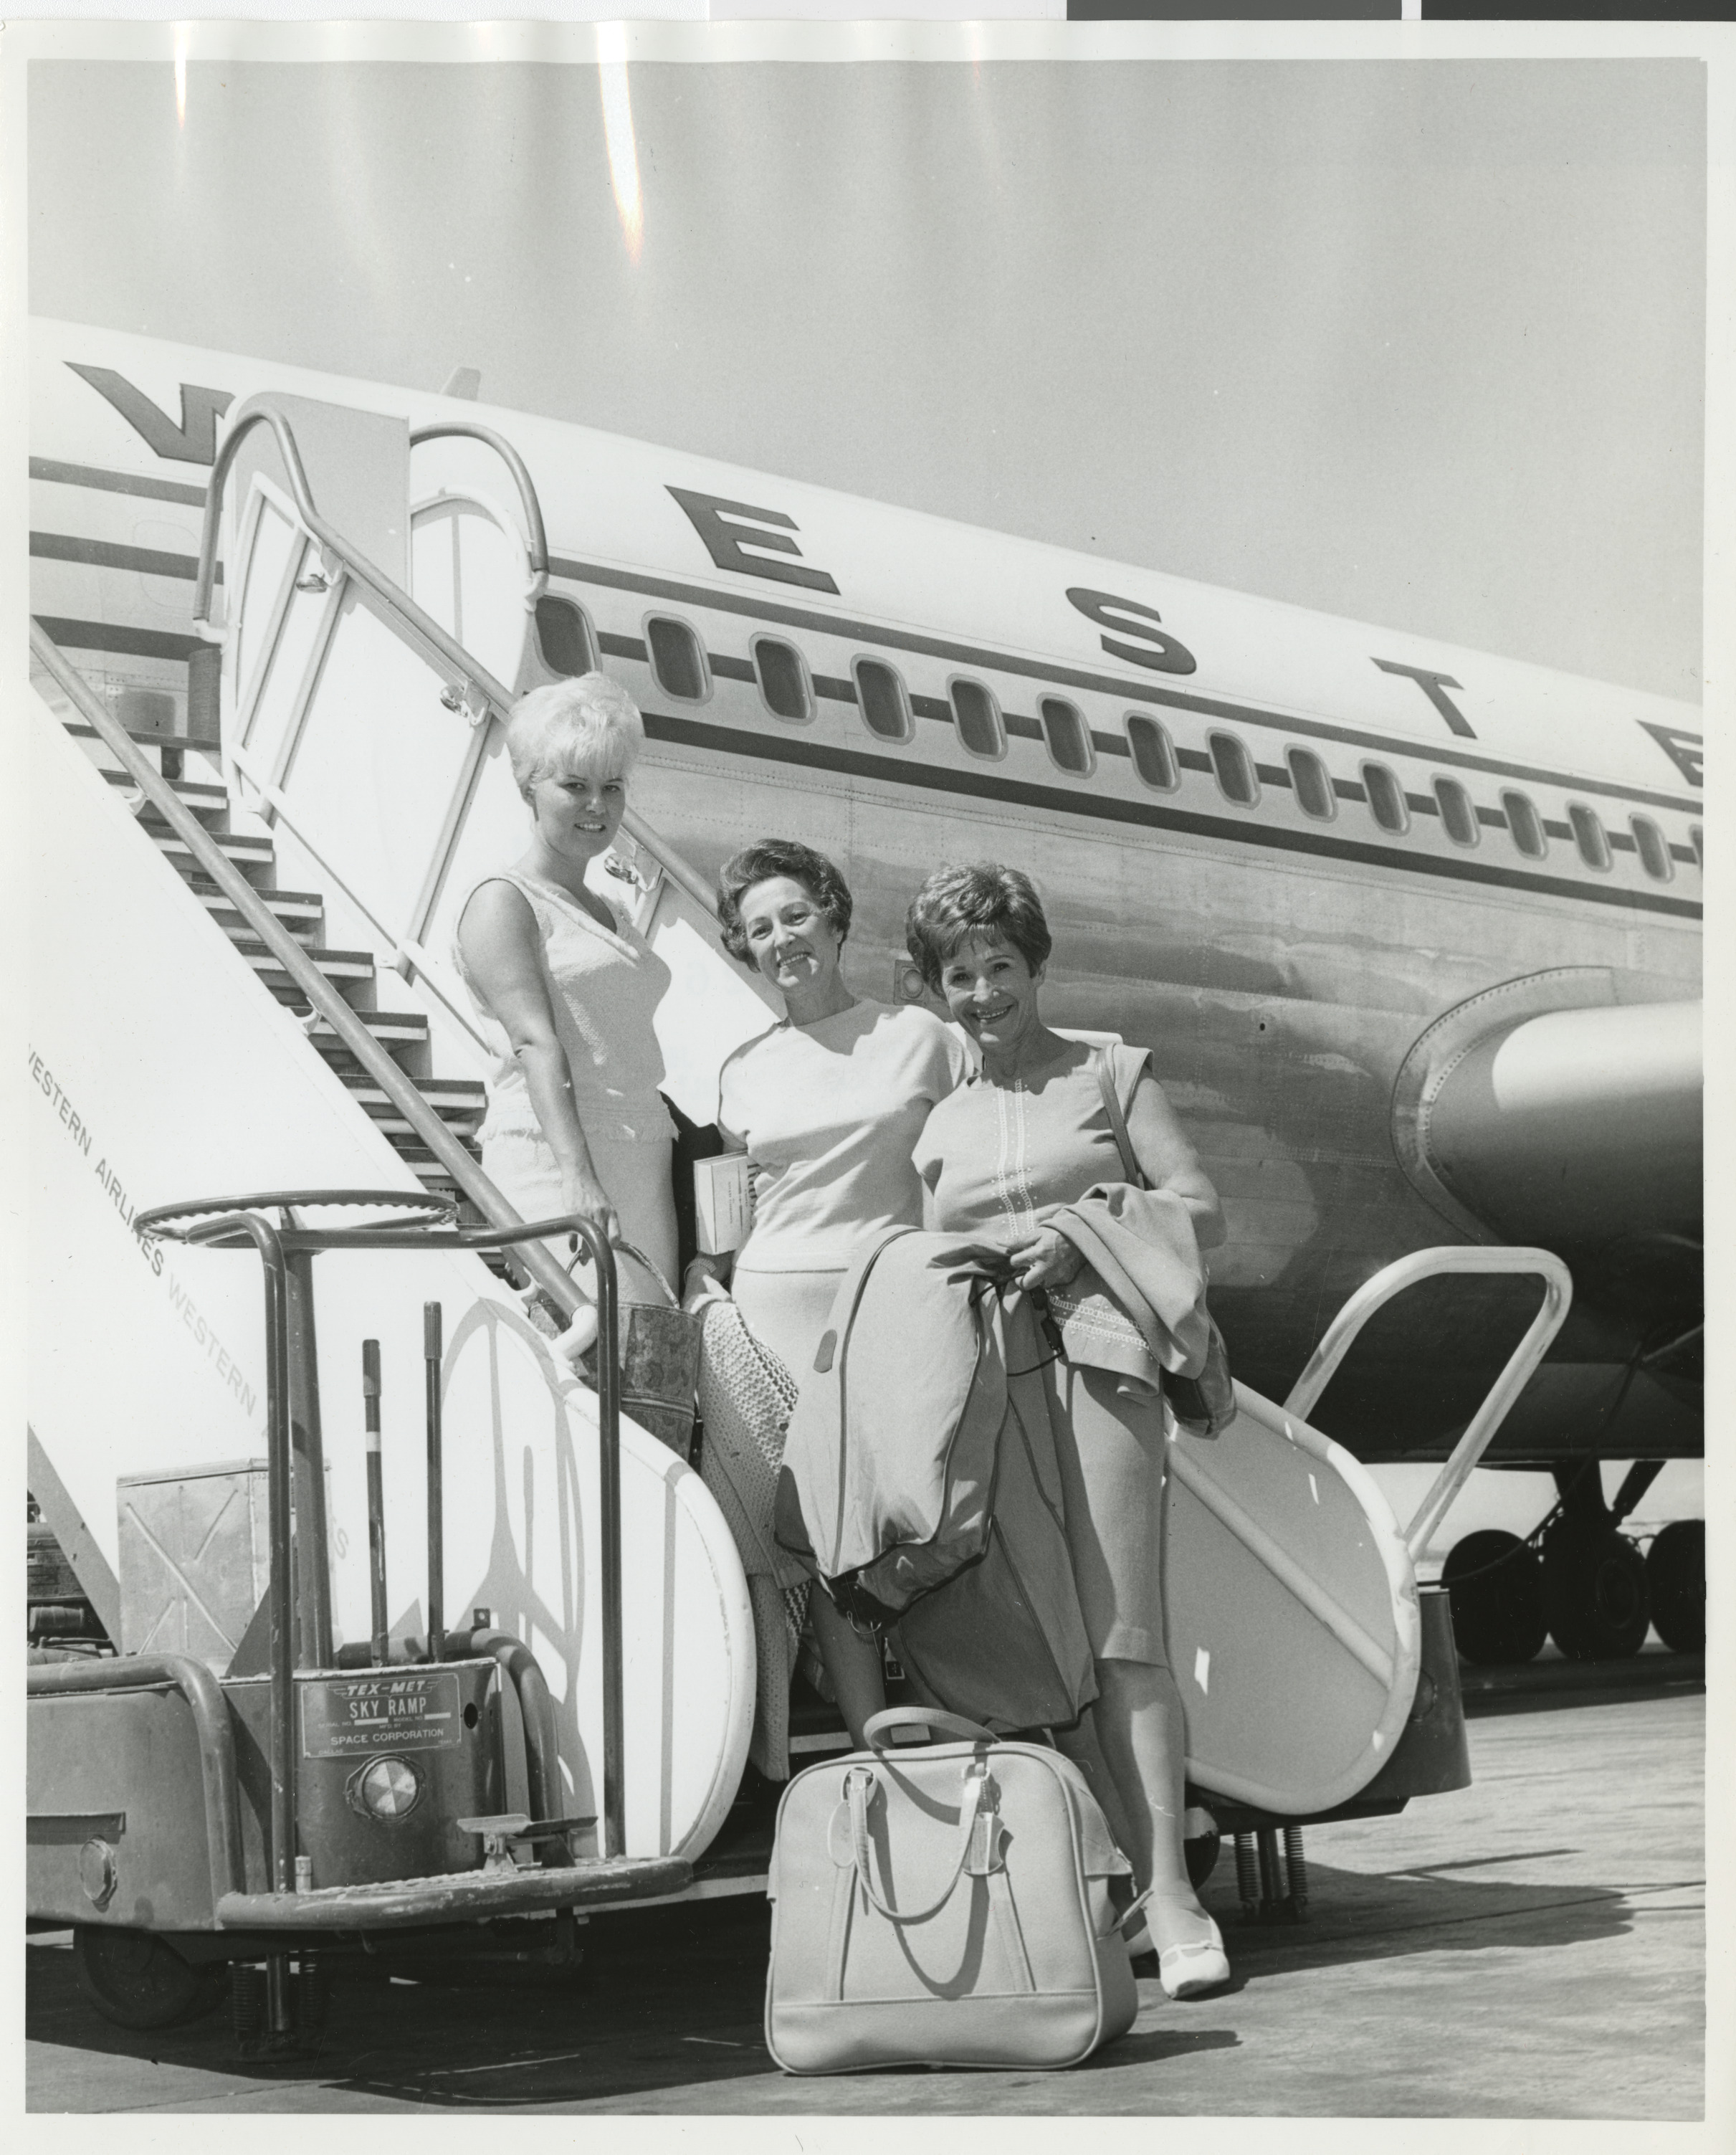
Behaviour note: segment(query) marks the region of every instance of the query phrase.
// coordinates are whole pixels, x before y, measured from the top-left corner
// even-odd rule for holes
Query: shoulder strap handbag
[[[1220,1332],[1208,1312],[1208,1342],[1206,1364],[1198,1376],[1189,1379],[1166,1370],[1162,1380],[1164,1392],[1178,1423],[1195,1437],[1215,1438],[1233,1420],[1238,1410],[1226,1348]],[[1151,1186],[1134,1151],[1115,1078],[1112,1047],[1100,1044],[1093,1050],[1094,1065],[1104,1108],[1120,1154],[1126,1180],[1141,1190]]]

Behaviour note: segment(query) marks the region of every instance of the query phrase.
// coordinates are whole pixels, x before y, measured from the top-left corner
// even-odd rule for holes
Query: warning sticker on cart
[[[301,1687],[304,1753],[309,1758],[338,1758],[373,1752],[385,1745],[399,1752],[459,1748],[463,1729],[458,1678],[451,1671],[380,1671],[349,1678],[333,1678]]]

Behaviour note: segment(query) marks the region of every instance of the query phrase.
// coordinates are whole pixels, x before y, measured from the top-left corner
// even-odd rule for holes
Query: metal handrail
[[[1571,1305],[1572,1277],[1562,1260],[1545,1249],[1522,1246],[1437,1246],[1413,1252],[1386,1267],[1351,1297],[1333,1320],[1284,1404],[1284,1411],[1305,1421],[1369,1318],[1399,1293],[1427,1278],[1457,1275],[1519,1274],[1541,1277],[1545,1292],[1537,1315],[1460,1437],[1404,1533],[1413,1561],[1425,1547],[1558,1333]]]
[[[214,1912],[224,1897],[245,1888],[244,1850],[233,1732],[227,1707],[216,1677],[204,1664],[181,1655],[151,1653],[30,1667],[27,1672],[27,1694],[31,1697],[53,1697],[121,1692],[167,1686],[181,1692],[191,1712],[197,1739],[204,1799],[211,1893]]]
[[[196,623],[209,622],[223,493],[241,440],[258,424],[269,426],[283,457],[297,514],[315,541],[382,607],[388,624],[418,641],[439,660],[472,714],[476,725],[411,921],[409,939],[420,941],[437,905],[481,770],[491,716],[505,720],[514,700],[512,692],[319,514],[288,420],[262,394],[248,399],[232,413],[208,481],[193,606]],[[695,870],[630,811],[623,823],[634,841],[651,853],[666,873],[710,918],[717,917],[713,895]],[[510,445],[490,431],[452,423],[442,431],[471,433],[505,454],[535,519],[534,533],[542,533],[542,519],[528,468]],[[411,443],[432,431],[421,429]]]
[[[282,454],[298,516],[321,548],[445,664],[469,703],[479,699],[478,719],[487,715],[489,706],[503,717],[513,703],[513,693],[470,655],[446,630],[318,513],[288,421],[265,397],[248,398],[232,417],[215,461],[207,489],[192,610],[195,622],[208,622],[214,581],[217,545],[225,485],[241,443],[258,425],[268,426]]]
[[[474,439],[493,449],[508,466],[516,483],[528,525],[527,550],[533,574],[546,578],[549,567],[546,535],[539,501],[527,465],[513,445],[497,431],[476,422],[452,420],[436,422],[411,431],[408,442],[412,448],[429,440],[449,437]]]
[[[31,650],[197,863],[318,1013],[329,1023],[342,1044],[485,1218],[496,1227],[517,1227],[523,1220],[426,1101],[412,1083],[248,883],[37,622],[31,622]],[[582,1298],[569,1273],[539,1242],[522,1246],[519,1255],[536,1284],[563,1318],[570,1321]]]

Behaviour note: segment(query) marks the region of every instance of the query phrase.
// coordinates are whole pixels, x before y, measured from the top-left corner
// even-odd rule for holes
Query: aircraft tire
[[[1604,1661],[1637,1653],[1650,1627],[1651,1612],[1646,1562],[1636,1543],[1609,1527],[1585,1528],[1563,1522],[1545,1538],[1542,1572],[1544,1605],[1550,1635],[1565,1657],[1583,1661]]]
[[[143,1930],[79,1924],[74,1928],[74,1971],[79,1989],[89,2004],[113,2024],[134,2030],[157,2030],[200,2019],[217,2009],[227,1994],[227,1966],[193,1967],[161,1938]]]
[[[1665,1526],[1654,1538],[1647,1554],[1646,1567],[1653,1625],[1664,1645],[1675,1653],[1703,1651],[1705,1642],[1705,1531],[1703,1520],[1677,1520]]]
[[[1490,1528],[1473,1533],[1453,1545],[1441,1574],[1448,1591],[1455,1643],[1464,1659],[1477,1666],[1529,1661],[1539,1652],[1549,1631],[1544,1611],[1541,1569],[1536,1555],[1516,1535]]]

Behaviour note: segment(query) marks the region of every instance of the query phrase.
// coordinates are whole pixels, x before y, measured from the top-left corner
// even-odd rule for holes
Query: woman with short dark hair
[[[933,1108],[917,1146],[915,1161],[928,1191],[928,1225],[1000,1244],[1017,1286],[1047,1293],[1057,1316],[1084,1264],[1080,1251],[1049,1221],[1095,1186],[1130,1181],[1091,1047],[1057,1035],[1043,1022],[1039,1000],[1052,944],[1036,889],[1020,871],[990,863],[937,870],[908,910],[907,945],[926,981],[981,1052],[980,1072]],[[1092,1650],[1099,1695],[1075,1731],[1057,1738],[1111,1785],[1101,1793],[1142,1887],[1150,1885],[1149,1924],[1169,1994],[1190,1995],[1228,1978],[1221,1938],[1187,1879],[1182,1837],[1186,1734],[1182,1700],[1167,1661],[1160,1573],[1167,1441],[1162,1394],[1102,1368],[1055,1359],[1046,1371],[1062,1474],[1067,1545]],[[1217,1196],[1148,1067],[1146,1051],[1117,1045],[1109,1073],[1145,1185],[1179,1198],[1187,1216],[1177,1223],[1187,1263],[1223,1235]]]
[[[753,1221],[734,1258],[729,1287],[748,1329],[798,1383],[810,1369],[840,1282],[862,1246],[892,1227],[921,1226],[923,1194],[911,1154],[932,1108],[963,1078],[969,1058],[957,1034],[920,1005],[891,1006],[860,996],[845,982],[840,960],[851,919],[851,895],[836,866],[817,851],[793,840],[766,838],[741,849],[722,868],[717,908],[725,948],[778,990],[785,1017],[733,1053],[722,1067],[717,1122],[732,1149],[747,1153],[753,1165]],[[866,1718],[886,1704],[880,1650],[820,1593],[810,1600],[815,1636],[854,1738],[860,1746]],[[707,1257],[694,1268],[720,1276],[725,1267]]]

